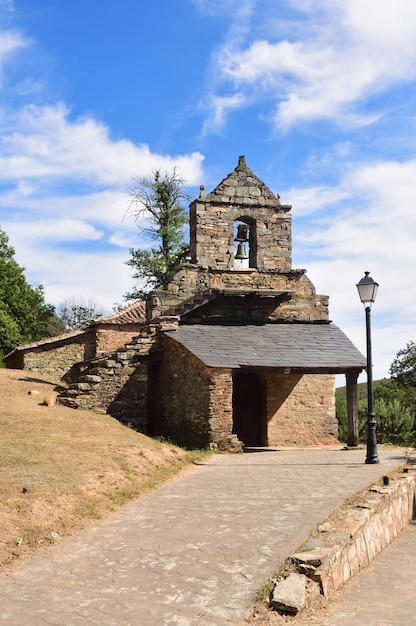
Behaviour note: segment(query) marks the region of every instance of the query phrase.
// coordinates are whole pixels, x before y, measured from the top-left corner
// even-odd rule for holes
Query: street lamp
[[[373,378],[372,371],[372,357],[371,334],[371,307],[375,299],[379,285],[369,276],[370,272],[366,271],[364,277],[358,282],[357,287],[361,301],[365,307],[366,321],[367,359],[367,400],[368,404],[367,421],[367,451],[366,464],[374,464],[379,463],[379,459],[377,451],[376,430],[376,423],[374,409]]]

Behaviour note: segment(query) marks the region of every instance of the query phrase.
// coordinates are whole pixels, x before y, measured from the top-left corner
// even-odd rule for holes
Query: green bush
[[[376,422],[376,435],[378,443],[388,443],[401,446],[416,446],[416,415],[412,395],[407,394],[404,390],[396,385],[394,381],[388,380],[375,382],[374,391],[374,410]],[[347,442],[347,409],[345,388],[337,390],[336,411],[339,427],[339,441]],[[358,416],[359,438],[360,442],[365,442],[367,438],[367,415],[368,411],[367,404],[366,386],[359,385]]]

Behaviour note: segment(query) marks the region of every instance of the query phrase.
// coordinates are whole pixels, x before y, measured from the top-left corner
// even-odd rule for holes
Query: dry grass
[[[170,478],[194,459],[195,455],[177,447],[148,438],[122,425],[111,417],[90,412],[70,409],[56,404],[48,406],[43,402],[52,395],[56,384],[48,378],[24,371],[0,369],[0,573],[46,549],[51,544],[84,528],[94,520],[107,516],[127,502],[142,495]]]

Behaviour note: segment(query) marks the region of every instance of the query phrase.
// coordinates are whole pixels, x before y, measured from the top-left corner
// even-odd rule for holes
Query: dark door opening
[[[248,447],[267,445],[267,435],[265,421],[263,418],[263,401],[262,386],[258,376],[253,372],[239,372],[234,373],[233,380],[233,431],[244,444]]]

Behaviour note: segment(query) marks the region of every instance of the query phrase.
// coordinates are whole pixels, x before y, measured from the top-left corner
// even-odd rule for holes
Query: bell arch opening
[[[246,217],[241,217],[234,220],[233,228],[234,248],[234,268],[257,268],[257,253],[256,230],[256,225],[254,220]]]

